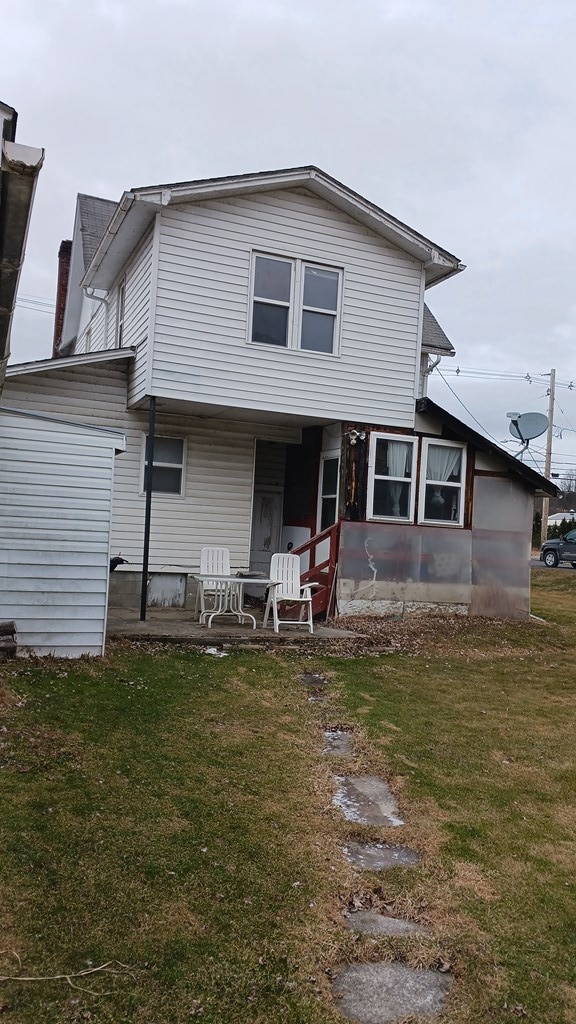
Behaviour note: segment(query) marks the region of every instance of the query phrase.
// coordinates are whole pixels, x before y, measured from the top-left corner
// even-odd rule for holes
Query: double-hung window
[[[415,448],[416,440],[398,435],[389,435],[372,432],[370,439],[367,515],[369,519],[379,519],[412,522],[414,518],[414,476],[416,461]]]
[[[154,435],[154,450],[152,470],[152,489],[153,493],[181,496],[184,492],[185,443],[183,438],[178,438]],[[146,489],[147,475],[149,471],[148,452],[148,434],[144,438],[144,451],[142,485],[142,492]]]
[[[300,260],[254,254],[250,340],[257,343],[329,354],[336,354],[338,347],[339,308],[341,299],[341,271]]]
[[[462,526],[464,517],[464,495],[466,456],[465,445],[441,440],[424,439],[423,444],[419,512],[420,522],[441,523]]]

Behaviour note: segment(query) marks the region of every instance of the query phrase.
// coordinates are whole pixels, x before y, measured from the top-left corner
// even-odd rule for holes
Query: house
[[[534,493],[556,493],[553,485],[435,405],[425,395],[431,365],[454,350],[424,300],[426,291],[464,270],[459,259],[317,168],[309,167],[131,189],[116,203],[84,195],[78,197],[72,245],[62,247],[53,359],[9,367],[5,399],[18,408],[120,432],[126,439],[126,451],[116,459],[110,547],[129,561],[113,575],[121,581],[166,572],[186,575],[198,569],[200,547],[210,544],[230,547],[233,567],[266,571],[273,550],[298,550],[307,576],[327,583],[315,599],[316,611],[326,610],[335,597],[339,614],[436,609],[521,617],[528,614],[530,536]]]
[[[5,378],[10,346],[10,334],[36,183],[44,159],[44,152],[15,142],[17,115],[13,108],[0,103],[0,137],[2,144],[0,170],[0,656],[17,648],[22,653],[71,655],[103,653],[108,591],[109,544],[114,454],[125,447],[122,435],[77,422],[66,422],[59,407],[57,417],[51,417],[26,400],[24,410],[10,404]]]

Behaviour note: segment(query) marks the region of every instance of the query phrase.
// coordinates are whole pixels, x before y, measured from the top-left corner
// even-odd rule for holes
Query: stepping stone
[[[428,970],[415,970],[397,962],[385,963],[348,965],[338,974],[333,984],[333,989],[337,997],[337,1006],[343,1015],[357,1024],[389,1024],[413,1015],[431,1018],[442,1011],[452,980],[448,975]]]
[[[329,729],[324,732],[326,743],[323,753],[330,756],[336,756],[347,757],[353,755],[353,734],[347,731],[338,729]]]
[[[401,866],[412,866],[420,863],[421,857],[417,852],[403,846],[375,842],[365,843],[350,841],[342,850],[352,865],[362,870],[378,870]]]
[[[365,934],[374,935],[399,936],[414,934],[429,934],[429,930],[420,924],[371,911],[354,911],[345,917],[345,926],[354,931]]]
[[[327,699],[328,680],[324,677],[318,674],[312,673],[303,673],[300,678],[304,686],[308,691],[309,695],[309,701],[314,702],[321,702]]]
[[[398,816],[398,807],[396,801],[387,784],[377,777],[363,776],[361,777],[337,777],[339,787],[333,799],[334,805],[340,808],[347,819],[356,823],[397,827],[405,824]]]

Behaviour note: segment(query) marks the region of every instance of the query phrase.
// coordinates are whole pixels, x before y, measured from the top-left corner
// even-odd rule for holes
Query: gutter
[[[100,243],[86,272],[79,285],[84,289],[90,287],[94,275],[98,270],[106,255],[110,246],[121,227],[136,198],[133,192],[124,193]],[[96,296],[89,296],[93,298]]]
[[[3,387],[10,350],[10,335],[20,274],[24,257],[30,219],[37,179],[44,160],[44,150],[21,145],[8,140],[3,140],[0,159],[0,393]]]

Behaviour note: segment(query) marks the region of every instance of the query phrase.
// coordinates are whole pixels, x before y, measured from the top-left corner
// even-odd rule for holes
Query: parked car
[[[576,569],[576,529],[572,529],[561,538],[555,539],[547,540],[542,547],[540,554],[540,560],[544,561],[545,565],[549,567],[557,567],[560,561],[566,561],[571,563],[572,567]]]

